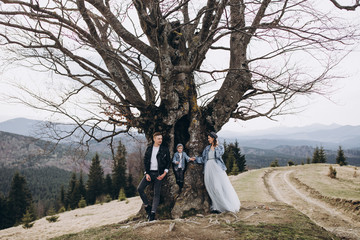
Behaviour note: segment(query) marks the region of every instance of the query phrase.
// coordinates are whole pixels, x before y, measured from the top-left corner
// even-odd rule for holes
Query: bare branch
[[[354,4],[352,5],[347,5],[349,6],[343,5],[342,5],[335,0],[330,0],[334,5],[335,6],[340,9],[343,9],[349,11],[355,11],[359,6],[360,8],[360,1],[358,0],[356,0]]]

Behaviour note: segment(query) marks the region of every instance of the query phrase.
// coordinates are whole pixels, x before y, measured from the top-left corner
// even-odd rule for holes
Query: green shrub
[[[336,178],[337,171],[336,170],[336,169],[331,166],[330,165],[329,170],[328,176],[331,178]]]
[[[123,201],[126,200],[126,196],[123,188],[121,188],[119,194],[119,198],[118,199],[119,201]]]
[[[33,221],[34,219],[32,217],[30,212],[28,211],[30,210],[26,210],[26,213],[24,214],[22,219],[21,220],[23,228],[28,229],[32,227],[33,227],[34,223]]]
[[[57,222],[59,217],[58,215],[54,215],[52,216],[46,217],[46,220],[51,223],[52,222]]]
[[[80,202],[79,200],[78,206],[79,208],[83,208],[86,207],[86,201],[83,196],[82,198],[81,196]]]
[[[279,165],[278,160],[274,160],[274,161],[270,163],[270,167],[279,167]]]
[[[64,206],[63,206],[59,209],[58,213],[62,213],[66,211],[66,210]]]
[[[113,200],[112,199],[112,198],[108,193],[105,198],[105,202],[107,203]]]

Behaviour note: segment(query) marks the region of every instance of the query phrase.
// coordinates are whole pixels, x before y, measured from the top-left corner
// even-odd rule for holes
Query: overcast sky
[[[314,96],[310,98],[302,98],[297,100],[293,105],[300,106],[304,106],[303,111],[296,114],[278,117],[276,122],[265,118],[256,119],[244,122],[242,121],[230,122],[222,128],[224,130],[241,131],[239,132],[264,129],[273,127],[286,126],[304,126],[318,123],[321,124],[360,125],[360,70],[359,66],[360,60],[360,44],[339,64],[337,72],[342,74],[345,78],[333,80],[333,86],[327,90],[332,93],[326,96]],[[48,113],[38,111],[20,104],[11,104],[5,96],[8,94],[17,94],[16,89],[8,85],[6,82],[14,80],[21,81],[34,86],[38,85],[39,90],[46,89],[46,86],[41,86],[41,78],[45,78],[49,75],[32,72],[13,66],[8,66],[6,71],[0,74],[0,122],[19,117],[42,120],[48,118]],[[360,8],[354,13],[349,13],[344,11],[343,13],[353,19],[360,19]]]

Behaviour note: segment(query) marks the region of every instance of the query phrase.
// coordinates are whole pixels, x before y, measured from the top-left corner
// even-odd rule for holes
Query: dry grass
[[[333,234],[328,232],[315,224],[307,217],[288,205],[279,202],[265,203],[243,202],[242,209],[239,213],[235,214],[230,213],[214,214],[204,216],[200,215],[183,219],[166,220],[150,222],[137,221],[124,224],[117,224],[91,229],[75,234],[66,235],[59,237],[53,240],[80,240],[87,239],[91,240],[106,239],[118,239],[127,240],[144,239],[148,240],[167,239],[195,239],[207,240],[230,239],[248,240],[269,239],[285,240],[292,239],[305,240],[324,239],[331,239],[335,240],[339,239]]]
[[[297,170],[294,175],[296,177],[305,184],[321,193],[323,195],[328,197],[345,199],[350,200],[360,200],[360,176],[354,178],[354,167],[350,166],[346,166],[332,165],[337,171],[336,179],[333,179],[328,176],[329,168],[330,164],[310,164],[312,165],[297,166],[296,168]]]
[[[274,200],[268,193],[262,179],[264,175],[268,168],[263,169],[251,170],[240,174],[236,176],[229,176],[229,177],[240,200],[241,201],[249,201],[266,202],[270,202]]]
[[[315,236],[320,230],[308,217],[293,218],[300,213],[288,206],[274,202],[264,183],[264,174],[268,171],[274,170],[274,168],[266,168],[264,169],[253,170],[234,176],[229,177],[242,203],[242,207],[234,222],[229,222],[224,218],[213,226],[211,221],[218,216],[207,216],[198,218],[193,220],[201,223],[206,237],[200,239],[219,239],[221,234],[230,238],[242,239],[336,239],[321,229],[321,234]],[[151,225],[145,225],[135,230],[132,226],[124,226],[117,223],[137,213],[141,205],[140,197],[130,199],[129,203],[114,201],[100,205],[96,205],[59,214],[59,220],[54,223],[50,223],[44,218],[36,221],[32,229],[24,229],[20,226],[7,229],[0,231],[0,239],[47,239],[67,234],[57,239],[149,239],[145,233],[151,232],[151,239],[157,239],[161,236],[183,234],[184,238],[198,239],[199,235],[197,225],[185,219],[181,222],[176,222],[172,233],[166,232],[172,222],[158,221],[157,231],[153,231]],[[276,171],[294,170],[294,176],[305,184],[327,196],[355,200],[360,200],[360,173],[354,178],[354,167],[340,166],[335,165],[337,172],[337,179],[332,179],[327,176],[329,164],[312,164],[308,165],[276,168]],[[276,238],[281,234],[286,233],[283,238]],[[300,219],[304,222],[298,226]]]
[[[59,218],[57,222],[49,223],[45,217],[36,221],[33,227],[29,229],[25,229],[21,226],[14,227],[6,229],[0,231],[0,239],[3,240],[25,240],[23,239],[32,240],[38,239],[39,240],[47,239],[69,233],[76,233],[87,229],[117,223],[124,220],[137,213],[141,206],[141,201],[139,197],[129,198],[129,202],[127,205],[124,201],[120,202],[116,200],[108,203],[92,205],[85,208],[78,209],[58,214]]]

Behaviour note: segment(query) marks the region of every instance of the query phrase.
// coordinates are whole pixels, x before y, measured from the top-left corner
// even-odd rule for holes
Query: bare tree
[[[350,5],[344,5],[340,3],[338,2],[340,1],[334,0],[330,0],[334,5],[336,7],[340,9],[343,9],[349,11],[355,11],[359,6],[360,8],[360,0],[356,0],[352,1],[354,3],[347,3]]]
[[[138,136],[133,139],[134,143],[132,148],[128,150],[129,152],[127,159],[127,169],[128,173],[132,175],[134,180],[136,180],[134,182],[138,183],[142,178],[145,170],[144,168],[143,159],[145,152],[147,143],[145,138],[141,138]]]
[[[292,103],[296,96],[322,92],[322,88],[332,77],[329,71],[339,62],[336,53],[345,48],[355,36],[353,29],[313,6],[314,1],[300,0],[271,1],[215,0],[200,1],[180,0],[135,0],[131,1],[91,0],[55,0],[39,1],[1,0],[0,23],[0,43],[14,53],[11,60],[27,61],[32,67],[57,73],[61,82],[65,78],[74,80],[74,87],[56,100],[45,98],[29,91],[32,96],[44,104],[36,107],[68,116],[85,132],[89,139],[100,141],[128,131],[132,128],[144,132],[149,142],[154,131],[163,131],[165,141],[171,149],[179,142],[183,143],[191,155],[200,154],[206,143],[206,132],[219,131],[231,118],[245,121],[259,117],[271,118],[294,111]],[[195,210],[207,211],[208,201],[201,181],[198,177],[201,173],[198,167],[191,165],[187,174],[185,190],[179,197],[174,194],[172,174],[164,190],[169,197],[165,204],[172,209],[176,201],[182,201],[182,206],[196,201]],[[85,117],[69,112],[67,106],[76,96],[85,97],[91,93],[98,98],[96,103],[76,104],[88,112]],[[178,208],[172,212],[173,216],[182,216]],[[113,125],[112,129],[104,128],[104,124]],[[103,134],[95,134],[96,130],[103,130]]]

